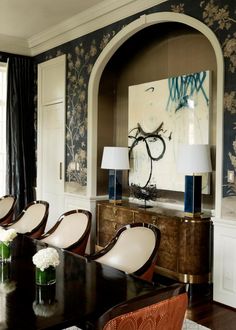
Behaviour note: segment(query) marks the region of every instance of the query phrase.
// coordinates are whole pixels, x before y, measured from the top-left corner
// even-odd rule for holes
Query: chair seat
[[[0,198],[0,224],[7,224],[12,221],[16,204],[16,197],[11,195],[6,195]]]
[[[153,251],[155,244],[156,238],[154,232],[148,228],[144,227],[135,227],[130,230],[126,230],[121,233],[112,249],[105,254],[101,257],[95,260],[98,262],[106,264],[118,269],[124,271],[128,273],[132,273],[142,267],[144,263],[148,260]],[[139,243],[142,242],[142,245]]]
[[[33,208],[29,208],[27,212],[24,212],[23,216],[17,221],[10,226],[10,228],[14,228],[18,233],[23,233],[30,232],[34,227],[38,225],[41,220],[44,216],[45,212],[45,205],[43,204],[35,204]]]
[[[113,239],[100,251],[87,257],[97,262],[111,266],[129,274],[131,273],[147,280],[152,280],[153,272],[157,257],[157,254],[160,242],[160,231],[155,225],[144,223],[132,223],[124,226],[119,229]]]
[[[47,221],[48,216],[49,204],[45,201],[34,201],[30,203],[26,206],[26,207],[14,221],[14,222],[8,225],[7,228],[11,228],[15,229],[18,233],[25,234],[32,237],[32,238],[36,238],[40,236],[44,233],[44,231]]]
[[[62,221],[60,225],[60,228],[49,235],[45,234],[46,237],[41,239],[41,241],[51,245],[53,245],[60,248],[65,248],[65,249],[75,243],[80,238],[81,238],[85,231],[88,225],[87,215],[83,214],[83,213],[79,215],[79,223],[78,220],[78,213],[74,213],[67,215],[66,220],[67,221]]]
[[[72,252],[84,255],[91,227],[91,219],[92,215],[88,210],[77,209],[66,212],[60,216],[58,220],[54,226],[46,233],[39,238],[42,242],[56,247],[65,249]]]

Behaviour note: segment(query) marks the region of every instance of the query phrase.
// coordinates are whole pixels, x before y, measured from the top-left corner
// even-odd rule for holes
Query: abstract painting
[[[176,172],[176,161],[178,152],[179,144],[209,144],[210,96],[210,71],[202,71],[156,81],[144,83],[139,85],[129,86],[128,137],[128,143],[130,150],[130,160],[131,168],[129,172],[129,185],[134,184],[143,187],[154,186],[158,189],[177,191],[184,191],[184,175]],[[209,193],[208,175],[203,178],[203,193]]]

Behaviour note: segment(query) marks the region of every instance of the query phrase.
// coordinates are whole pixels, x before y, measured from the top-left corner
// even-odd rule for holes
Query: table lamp
[[[128,147],[104,147],[102,159],[101,168],[105,169],[109,169],[109,201],[116,203],[121,203],[122,197],[122,170],[126,170],[130,168],[129,165]]]
[[[206,173],[212,171],[209,145],[203,144],[184,144],[179,146],[179,151],[177,159],[177,171],[185,174],[185,182],[184,205],[184,211],[187,216],[191,217],[200,216],[201,212],[202,176],[198,174]]]

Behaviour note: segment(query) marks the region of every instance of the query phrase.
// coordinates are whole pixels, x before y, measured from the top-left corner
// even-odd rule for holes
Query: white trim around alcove
[[[98,107],[98,92],[101,75],[107,63],[120,46],[133,35],[139,31],[147,27],[155,24],[171,22],[176,22],[184,24],[196,29],[204,35],[210,42],[215,52],[217,67],[217,94],[216,125],[216,158],[215,201],[215,218],[221,218],[222,185],[223,133],[223,109],[224,79],[224,61],[221,47],[216,36],[210,28],[200,21],[187,15],[183,14],[168,12],[161,12],[148,15],[143,15],[125,27],[118,33],[114,37],[103,50],[95,63],[90,77],[88,89],[88,171],[87,175],[88,179],[87,186],[87,197],[91,199],[96,199],[97,167],[97,129]]]

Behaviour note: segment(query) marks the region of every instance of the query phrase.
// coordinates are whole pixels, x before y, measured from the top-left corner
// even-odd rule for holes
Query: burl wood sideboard
[[[140,208],[139,205],[124,201],[119,206],[108,201],[98,201],[97,206],[97,247],[104,247],[112,238],[118,229],[124,225],[135,222],[142,222],[151,223],[157,226],[161,232],[161,239],[155,271],[159,274],[185,283],[195,284],[206,283],[211,283],[212,259],[212,222],[210,216],[204,216],[193,218],[185,217],[183,212],[158,207],[149,209]]]

